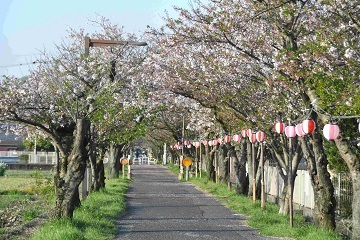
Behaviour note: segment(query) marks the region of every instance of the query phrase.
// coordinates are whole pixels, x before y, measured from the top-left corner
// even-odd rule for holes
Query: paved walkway
[[[176,176],[169,171],[166,167],[155,165],[133,165],[132,170],[134,180],[131,182],[129,190],[127,194],[127,203],[128,207],[125,215],[117,221],[118,234],[116,239],[150,240],[197,239],[276,239],[258,235],[256,230],[245,225],[240,221],[245,219],[245,217],[235,213],[225,207],[214,198],[198,190],[191,184],[178,181]]]

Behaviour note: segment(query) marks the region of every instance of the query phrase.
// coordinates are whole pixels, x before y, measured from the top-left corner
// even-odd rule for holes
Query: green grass
[[[13,226],[2,228],[4,223],[10,215],[17,217],[16,225],[21,225],[34,219],[43,214],[47,214],[52,206],[54,205],[55,196],[51,176],[51,172],[38,169],[39,170],[32,170],[28,171],[24,170],[10,170],[6,171],[6,176],[0,178],[0,210],[4,212],[3,218],[0,218],[0,240],[3,236]],[[12,239],[17,239],[14,235]]]
[[[48,181],[52,178],[51,172],[43,170],[6,170],[6,176],[0,178],[0,195],[12,195],[17,194],[15,195],[28,194],[33,194],[34,184],[38,183],[37,181],[41,180]]]
[[[5,175],[7,176],[5,177],[9,177],[11,178],[15,177],[28,178],[32,178],[40,172],[41,172],[41,175],[47,178],[52,178],[53,175],[51,171],[50,170],[46,170],[36,169],[34,170],[7,170]]]
[[[304,217],[294,214],[294,227],[291,229],[289,222],[289,216],[279,214],[279,208],[276,204],[266,203],[266,209],[262,211],[260,201],[253,202],[249,197],[237,194],[233,189],[229,191],[227,184],[217,184],[213,182],[207,181],[205,174],[204,173],[202,179],[193,177],[188,180],[201,189],[211,194],[228,207],[236,212],[244,215],[248,217],[247,225],[248,225],[258,229],[260,234],[267,236],[284,237],[301,240],[331,240],[342,239],[341,236],[334,231],[329,231],[316,226],[312,223],[306,222]],[[169,165],[169,169],[177,175],[179,172],[178,167]]]
[[[82,206],[76,209],[74,213],[73,219],[57,220],[47,222],[31,239],[33,240],[48,239],[57,240],[102,239],[113,239],[117,232],[114,221],[121,213],[125,211],[126,204],[125,201],[125,193],[127,190],[129,180],[119,178],[115,179],[107,180],[106,185],[106,189],[92,194],[87,197],[87,199],[82,202]]]

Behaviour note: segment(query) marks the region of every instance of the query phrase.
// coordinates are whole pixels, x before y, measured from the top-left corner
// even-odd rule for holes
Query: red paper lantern
[[[207,146],[209,142],[206,140],[203,141],[204,146]]]
[[[218,145],[218,141],[217,140],[213,140],[212,143],[214,146]]]
[[[185,145],[189,145],[190,143],[190,141],[189,140],[185,140],[184,143]]]
[[[236,135],[233,136],[233,141],[238,142],[242,141],[241,140],[241,136],[236,134]]]
[[[285,134],[288,138],[292,138],[296,136],[295,126],[292,125],[290,126],[285,127]]]
[[[274,125],[274,129],[278,134],[279,132],[279,134],[284,132],[285,130],[285,123],[279,122]]]
[[[323,129],[323,133],[325,138],[328,140],[332,140],[336,139],[339,135],[340,134],[340,130],[338,126],[339,125],[333,124],[329,123],[331,124],[326,124]]]
[[[251,143],[255,143],[257,141],[256,137],[256,133],[251,133],[249,136],[249,140]]]
[[[263,131],[258,131],[256,134],[256,140],[259,142],[263,142],[265,138],[266,135],[265,134]]]
[[[200,142],[194,142],[193,144],[195,148],[199,148],[200,146]]]
[[[241,130],[241,134],[243,138],[247,137],[247,130]]]
[[[223,139],[221,138],[220,137],[217,141],[219,145],[223,144]]]
[[[191,144],[187,145],[185,146],[190,149],[192,146]]]
[[[224,142],[227,143],[231,142],[231,137],[232,136],[228,135],[224,137]]]
[[[306,135],[306,134],[303,130],[303,125],[302,124],[298,124],[295,126],[295,130],[297,135],[302,137]]]
[[[306,119],[308,120],[304,120],[302,124],[302,127],[305,134],[310,134],[314,131],[316,127],[316,123],[312,120],[310,119]]]
[[[208,143],[209,146],[213,146],[213,141],[211,139]]]

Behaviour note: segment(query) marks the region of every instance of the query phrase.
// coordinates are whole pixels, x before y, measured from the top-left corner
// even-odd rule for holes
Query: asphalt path
[[[177,177],[173,174],[165,167],[157,165],[132,165],[133,180],[130,184],[127,195],[127,211],[117,222],[118,234],[115,239],[151,240],[198,239],[264,239],[279,239],[277,238],[265,237],[258,234],[256,229],[248,227],[243,223],[246,218],[228,209],[214,198],[207,194],[195,188],[192,184],[178,181]]]

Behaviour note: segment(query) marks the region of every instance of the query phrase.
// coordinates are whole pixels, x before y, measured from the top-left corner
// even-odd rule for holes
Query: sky
[[[13,75],[17,77],[21,77],[29,74],[29,69],[34,68],[34,64],[29,64],[39,58],[40,51],[44,49],[50,51],[66,37],[66,32],[70,27],[76,29],[84,28],[89,35],[95,31],[89,23],[89,20],[96,20],[97,16],[101,16],[109,19],[112,23],[116,23],[123,26],[127,32],[132,33],[140,34],[145,30],[147,25],[154,27],[159,27],[163,25],[162,17],[165,16],[165,11],[169,12],[170,16],[177,16],[172,6],[179,6],[185,8],[189,8],[189,0],[77,0],[63,0],[59,1],[51,0],[0,0],[0,78],[4,75]]]

